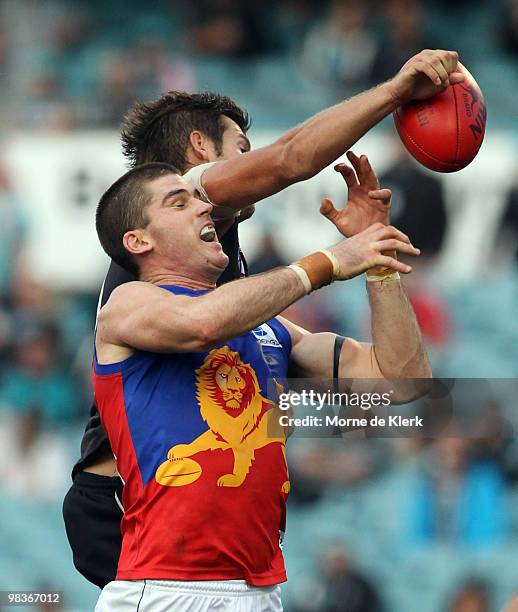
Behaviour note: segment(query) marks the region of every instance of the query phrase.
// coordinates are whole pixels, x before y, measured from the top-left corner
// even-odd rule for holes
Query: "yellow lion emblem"
[[[156,473],[156,479],[159,484],[170,486],[182,486],[198,479],[202,471],[200,464],[189,458],[200,451],[223,449],[232,449],[234,460],[233,473],[221,475],[217,482],[217,486],[238,487],[243,483],[255,458],[255,451],[271,443],[280,442],[286,465],[285,446],[285,432],[278,422],[279,410],[276,404],[262,396],[255,372],[251,366],[242,362],[238,353],[226,346],[210,352],[196,373],[196,393],[201,415],[210,428],[189,444],[177,444],[170,449],[167,455],[168,459],[160,465]],[[289,480],[282,485],[282,492],[289,493]]]

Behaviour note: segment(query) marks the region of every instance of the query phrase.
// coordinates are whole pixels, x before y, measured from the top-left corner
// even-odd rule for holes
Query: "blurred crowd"
[[[241,101],[257,96],[248,71],[266,60],[285,86],[288,100],[295,80],[325,94],[319,101],[333,102],[392,76],[409,56],[425,47],[448,46],[448,25],[426,17],[446,11],[457,17],[482,9],[485,2],[404,0],[261,0],[216,0],[136,2],[3,0],[0,4],[0,106],[7,130],[63,130],[116,127],[134,99],[149,99],[168,89],[196,90],[211,85],[231,95],[237,82]],[[453,612],[488,612],[518,587],[518,572],[511,575],[505,545],[517,556],[518,514],[512,502],[518,498],[518,453],[511,421],[506,420],[513,406],[502,401],[482,402],[474,417],[468,401],[460,416],[449,423],[449,435],[438,438],[378,439],[363,435],[324,440],[294,439],[289,446],[292,488],[286,551],[289,576],[286,608],[287,612],[374,612],[394,609],[398,588],[413,593],[434,583],[438,609]],[[36,280],[23,255],[28,226],[8,173],[0,161],[0,513],[15,501],[33,504],[35,517],[44,506],[57,506],[67,485],[91,399],[89,375],[97,294],[57,293]],[[452,364],[468,364],[493,341],[516,346],[512,321],[492,316],[495,295],[511,291],[518,275],[518,174],[507,196],[499,234],[517,261],[506,261],[508,284],[458,288],[455,294],[436,285],[430,272],[443,251],[450,221],[441,182],[400,155],[379,180],[394,193],[393,222],[422,248],[422,261],[405,283],[437,373],[449,377]],[[295,322],[312,331],[328,330],[368,338],[368,312],[363,285],[346,296],[338,286],[306,297],[285,313]],[[497,57],[516,61],[518,50],[518,1],[502,0],[494,11],[485,36]],[[264,229],[259,250],[249,262],[252,274],[287,263],[275,232]],[[421,565],[422,576],[403,560],[443,546],[447,553]],[[439,565],[457,555],[467,560],[457,575],[431,578]],[[493,573],[476,570],[468,555],[496,555]],[[0,552],[0,571],[9,565],[12,558]],[[64,570],[74,573],[66,548]],[[349,306],[360,293],[364,298],[356,309]],[[429,609],[412,604],[397,611]],[[389,571],[406,566],[403,578]],[[28,537],[21,522],[19,538]]]
[[[4,0],[0,5],[0,103],[10,128],[54,130],[115,126],[134,99],[149,99],[168,89],[189,90],[212,88],[226,91],[241,90],[244,104],[257,93],[254,87],[263,87],[260,65],[266,60],[275,74],[276,92],[293,113],[300,102],[296,90],[305,84],[317,100],[335,101],[391,77],[408,58],[423,48],[456,47],[465,63],[483,72],[488,53],[503,65],[499,80],[511,73],[518,47],[518,1],[504,0],[491,4],[490,16],[484,1],[447,3],[448,19],[444,19],[446,3],[421,0],[260,0],[197,0],[187,3],[180,0],[162,0],[151,3],[116,0],[107,4],[96,0],[53,0],[48,2]],[[517,84],[511,75],[505,89]]]

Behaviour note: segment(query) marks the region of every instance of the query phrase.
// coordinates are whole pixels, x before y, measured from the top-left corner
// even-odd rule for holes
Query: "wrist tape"
[[[339,262],[333,254],[329,251],[318,251],[299,260],[288,266],[296,272],[304,285],[307,294],[331,283],[338,277],[340,270]]]
[[[387,281],[391,281],[400,279],[399,272],[395,271],[387,266],[377,265],[367,270],[366,275],[367,282]],[[389,251],[389,252],[382,253],[395,259],[396,257],[396,251]]]

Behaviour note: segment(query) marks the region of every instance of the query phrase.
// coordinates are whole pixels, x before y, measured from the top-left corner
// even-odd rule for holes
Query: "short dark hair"
[[[130,230],[146,227],[148,221],[146,213],[146,209],[151,199],[151,194],[145,189],[145,185],[151,181],[167,174],[181,174],[174,166],[165,163],[155,162],[142,165],[130,170],[112,184],[102,196],[96,209],[96,229],[101,244],[106,253],[118,264],[138,277],[138,267],[133,257],[125,248],[123,242],[124,234]]]
[[[222,139],[224,127],[221,117],[225,116],[233,120],[245,134],[250,126],[249,114],[228,97],[212,92],[190,94],[186,92],[170,91],[156,100],[147,103],[137,102],[126,115],[121,126],[121,135],[123,154],[129,161],[131,167],[150,162],[163,162],[171,164],[183,172],[187,170],[188,165],[186,154],[191,132],[197,130],[209,137],[214,142],[218,156],[222,151]]]

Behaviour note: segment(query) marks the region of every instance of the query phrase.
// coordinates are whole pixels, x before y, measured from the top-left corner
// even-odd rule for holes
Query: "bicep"
[[[98,332],[101,336],[102,341],[119,346],[154,352],[188,352],[198,350],[203,346],[201,331],[203,323],[195,313],[195,298],[174,295],[151,285],[145,288],[138,288],[133,291],[128,288],[116,291],[100,313]]]
[[[292,338],[291,366],[295,374],[309,378],[333,378],[334,370],[334,357],[336,334],[328,332],[311,333],[282,318],[282,322],[287,328]],[[381,378],[382,374],[377,363],[372,344],[368,343],[361,343],[351,338],[344,338],[339,357],[338,373],[340,378]]]

